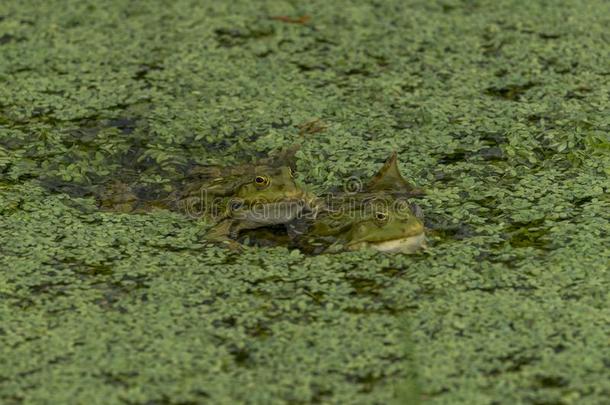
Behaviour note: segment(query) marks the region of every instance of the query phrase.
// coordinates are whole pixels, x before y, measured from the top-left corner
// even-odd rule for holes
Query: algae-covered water
[[[610,399],[610,99],[610,3],[602,0],[542,1],[447,0],[431,1],[25,1],[0,1],[0,404],[310,404],[606,404]],[[166,210],[133,215],[99,211],[95,198],[101,185],[114,180],[135,181],[147,190],[164,190],[193,164],[233,164],[261,157],[298,143],[298,179],[317,193],[341,186],[346,178],[371,176],[393,149],[399,154],[401,172],[427,194],[418,199],[430,228],[430,250],[416,255],[389,255],[366,251],[313,255],[281,247],[249,247],[240,253],[201,242],[206,224]]]

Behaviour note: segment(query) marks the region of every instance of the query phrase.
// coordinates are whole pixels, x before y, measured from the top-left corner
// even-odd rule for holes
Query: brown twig
[[[306,134],[312,134],[321,132],[326,131],[327,127],[320,119],[317,119],[298,125],[299,131],[299,135],[302,136]]]

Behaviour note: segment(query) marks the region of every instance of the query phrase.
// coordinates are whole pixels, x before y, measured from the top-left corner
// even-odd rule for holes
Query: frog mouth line
[[[380,252],[395,253],[413,253],[421,249],[425,249],[427,246],[425,233],[421,233],[416,235],[379,242],[358,242],[348,245],[348,249],[353,250],[357,250],[364,247],[369,247]]]

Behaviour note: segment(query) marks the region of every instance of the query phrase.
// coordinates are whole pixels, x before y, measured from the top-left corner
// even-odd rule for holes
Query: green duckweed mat
[[[5,404],[508,404],[608,404],[610,395],[610,201],[608,195],[610,164],[610,3],[602,0],[540,1],[448,0],[436,1],[4,1],[0,4],[0,403]],[[415,255],[384,255],[369,251],[310,256],[283,248],[251,248],[235,252],[201,243],[202,224],[175,213],[160,211],[138,216],[98,211],[94,187],[135,172],[140,183],[163,190],[190,164],[229,164],[267,156],[271,151],[298,143],[298,179],[319,192],[338,186],[349,176],[371,176],[392,150],[397,150],[404,175],[428,193],[418,200],[431,227],[429,251]]]

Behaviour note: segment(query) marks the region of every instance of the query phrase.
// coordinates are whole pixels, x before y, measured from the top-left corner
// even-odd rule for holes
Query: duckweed
[[[0,403],[36,403],[221,404],[383,404],[387,403],[474,404],[603,404],[610,395],[610,294],[609,205],[610,145],[608,2],[487,0],[189,2],[8,1],[0,2]],[[161,191],[194,164],[231,164],[267,156],[274,150],[298,143],[298,178],[319,192],[341,186],[347,177],[370,177],[392,150],[398,151],[403,174],[427,193],[416,201],[425,212],[432,248],[419,255],[387,255],[364,251],[309,256],[283,247],[250,247],[239,253],[201,242],[206,225],[169,211],[130,215],[98,211],[95,200],[99,185],[116,178],[133,179]]]

